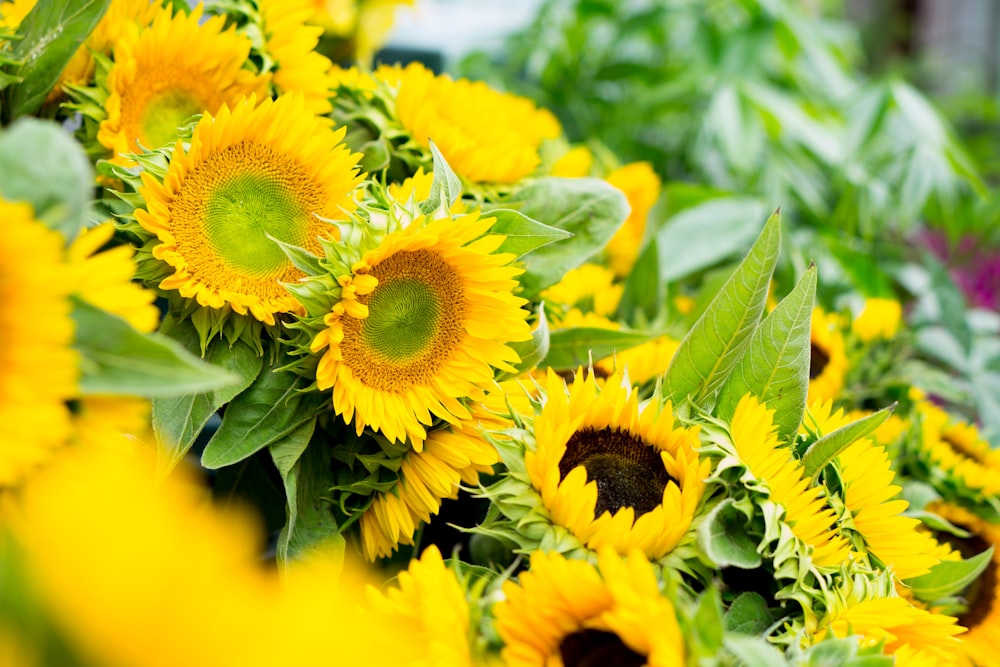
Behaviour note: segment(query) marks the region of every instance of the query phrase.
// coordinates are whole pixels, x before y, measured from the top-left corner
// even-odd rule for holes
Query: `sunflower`
[[[843,386],[848,364],[843,336],[840,327],[840,318],[834,313],[828,314],[817,306],[812,312],[810,361],[808,395],[810,402],[818,400],[836,400]]]
[[[900,303],[894,299],[876,298],[866,299],[862,312],[852,322],[852,330],[862,342],[868,343],[877,339],[891,339],[898,330],[902,317],[902,309]]]
[[[661,180],[648,162],[636,162],[624,166],[611,172],[605,179],[609,183],[623,192],[627,197],[631,210],[623,225],[609,241],[606,247],[611,268],[619,277],[628,275],[636,259],[645,234],[649,212],[659,197],[661,188]]]
[[[704,480],[710,472],[710,461],[698,458],[698,428],[675,427],[671,403],[649,402],[640,408],[637,389],[628,386],[621,372],[609,377],[600,390],[593,374],[579,371],[569,389],[553,371],[548,372],[544,405],[533,421],[535,448],[524,453],[524,465],[529,481],[555,525],[562,527],[590,549],[612,548],[621,553],[637,548],[653,559],[660,559],[674,549],[688,530],[704,491]]]
[[[836,517],[821,495],[821,490],[804,479],[802,466],[788,447],[779,442],[773,419],[773,412],[749,393],[739,401],[730,425],[733,446],[738,457],[753,477],[767,485],[771,501],[784,508],[783,521],[789,525],[793,534],[811,548],[813,561],[818,565],[836,567],[847,560],[849,551],[847,543],[834,528]]]
[[[10,203],[0,198],[0,296],[0,421],[5,425],[0,440],[0,488],[17,484],[33,470],[48,460],[54,451],[65,443],[70,433],[70,415],[66,404],[77,392],[78,356],[71,348],[74,336],[70,297],[74,286],[64,261],[64,242],[62,237],[35,219],[30,205]]]
[[[335,82],[330,73],[332,62],[316,50],[323,28],[306,24],[315,14],[315,9],[311,0],[257,0],[261,24],[260,29],[266,40],[264,49],[267,56],[274,64],[273,83],[279,94],[297,92],[302,95],[309,112],[320,115],[328,113],[332,110],[330,99]]]
[[[343,297],[324,318],[325,327],[311,342],[312,353],[324,351],[315,373],[318,389],[333,388],[333,409],[360,434],[367,425],[393,442],[410,439],[418,452],[428,427],[437,418],[453,424],[471,417],[463,399],[478,400],[497,369],[513,372],[518,356],[507,343],[531,338],[523,299],[513,295],[521,269],[511,266],[514,255],[495,252],[504,238],[487,233],[495,220],[479,217],[478,211],[458,217],[433,220],[419,217],[404,228],[388,234],[352,266],[352,274],[338,277]]]
[[[131,281],[136,270],[133,247],[123,245],[97,252],[111,240],[114,233],[114,224],[109,222],[85,231],[71,245],[68,251],[68,267],[72,275],[70,282],[76,295],[88,303],[109,313],[119,316],[140,332],[153,332],[159,323],[159,309],[154,305],[155,293]]]
[[[503,587],[505,598],[494,606],[497,630],[503,643],[502,656],[506,665],[517,667],[588,664],[587,659],[599,660],[600,664],[644,664],[654,667],[685,664],[685,644],[672,602],[660,594],[653,568],[640,552],[632,551],[625,560],[613,551],[605,550],[598,555],[598,568],[586,561],[565,559],[560,553],[534,552],[531,557],[530,569],[520,575],[518,584],[508,580]]]
[[[326,220],[343,218],[353,206],[352,191],[361,179],[355,166],[361,156],[349,152],[341,143],[345,129],[336,131],[307,111],[300,96],[291,95],[256,105],[252,97],[237,104],[232,111],[224,105],[216,116],[205,114],[195,129],[186,152],[180,142],[174,150],[163,183],[144,172],[140,192],[147,206],[134,212],[138,223],[161,242],[152,249],[153,257],[169,265],[173,273],[159,283],[160,290],[178,290],[182,297],[196,299],[201,306],[250,314],[258,320],[273,325],[277,313],[301,311],[301,305],[282,287],[281,282],[294,282],[303,275],[272,239],[299,246],[317,254],[321,252],[320,239],[337,236],[337,229]]]
[[[624,288],[622,284],[616,282],[614,272],[600,264],[586,263],[568,271],[560,281],[544,290],[539,296],[549,304],[579,309],[603,317],[611,316],[617,310]],[[550,305],[549,312],[556,318],[554,324],[559,324],[558,316]]]
[[[915,454],[930,468],[932,478],[948,480],[948,487],[965,496],[971,496],[970,500],[976,501],[986,497],[995,497],[1000,491],[1000,452],[994,449],[979,434],[978,430],[973,425],[951,418],[944,410],[924,399],[917,404],[916,409],[921,424],[919,441]]]
[[[964,557],[973,556],[992,546],[994,550],[992,558],[986,569],[965,593],[966,611],[958,616],[958,623],[967,628],[967,632],[958,636],[962,651],[967,659],[967,664],[974,664],[983,667],[997,667],[1000,663],[997,648],[1000,644],[1000,557],[1000,524],[985,521],[970,511],[950,503],[934,503],[927,509],[971,533],[969,538],[959,538],[949,535],[948,539],[955,542]]]
[[[0,3],[0,28],[10,28],[15,29],[19,27],[24,18],[34,7],[38,0],[5,0]]]
[[[419,63],[412,63],[403,68],[380,68],[375,75],[396,89],[396,107],[400,123],[421,146],[428,149],[431,139],[456,173],[472,183],[511,184],[532,173],[540,165],[539,148],[543,140],[557,138],[561,133],[561,126],[550,112],[538,108],[528,99],[495,91],[483,82],[473,82],[466,79],[454,80],[445,75],[437,76]]]
[[[583,145],[570,148],[555,161],[549,171],[552,176],[568,178],[579,178],[589,176],[594,164],[594,155],[588,147]]]
[[[414,642],[390,642],[399,653],[397,658],[383,664],[438,665],[453,667],[469,667],[473,664],[470,643],[470,609],[462,586],[453,571],[447,568],[437,547],[432,545],[424,550],[420,558],[412,560],[407,569],[399,573],[396,584],[383,593],[374,587],[368,587],[368,623],[373,626],[389,628],[407,627],[416,638]]]
[[[158,13],[148,29],[140,29],[137,24],[129,24],[114,48],[114,63],[107,76],[106,119],[101,122],[97,137],[99,142],[114,153],[113,161],[130,164],[121,154],[138,152],[140,147],[155,148],[176,142],[179,127],[191,116],[206,112],[214,115],[224,105],[234,106],[245,96],[264,93],[267,79],[243,68],[251,50],[251,40],[232,29],[224,30],[225,17],[218,16],[202,21],[202,10],[200,5],[189,14],[164,9]]]
[[[816,636],[820,638],[829,633],[837,637],[860,635],[864,644],[871,646],[885,641],[883,652],[889,655],[902,654],[903,658],[913,662],[898,661],[897,664],[923,664],[919,661],[934,659],[930,664],[955,665],[959,656],[959,640],[955,637],[965,630],[957,624],[955,618],[920,608],[901,597],[876,597],[834,606],[821,622],[819,631]]]
[[[851,512],[854,528],[863,540],[867,551],[892,570],[894,575],[901,579],[906,579],[927,573],[940,560],[932,554],[937,548],[937,542],[931,535],[917,529],[922,525],[920,520],[903,516],[909,502],[897,497],[902,487],[893,484],[895,474],[885,448],[874,444],[870,439],[863,438],[851,444],[838,455],[838,465],[845,507]],[[841,409],[833,413],[831,401],[821,401],[810,406],[809,417],[816,425],[818,434],[829,433],[851,422]]]

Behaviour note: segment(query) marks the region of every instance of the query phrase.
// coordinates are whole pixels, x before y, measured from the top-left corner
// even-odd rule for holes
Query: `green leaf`
[[[774,621],[768,607],[767,602],[760,594],[750,591],[742,592],[732,603],[725,617],[726,629],[729,631],[749,635],[762,635]]]
[[[776,648],[761,637],[739,636],[725,636],[723,645],[739,660],[739,664],[744,667],[777,667],[788,664],[783,654]]]
[[[500,234],[506,237],[503,243],[496,252],[513,253],[519,258],[541,247],[562,239],[572,236],[570,232],[543,224],[526,216],[520,212],[510,209],[497,209],[489,211],[486,215],[497,219],[490,230],[490,234]]]
[[[763,203],[756,199],[736,197],[728,197],[706,201],[691,208],[687,208],[668,219],[659,230],[656,237],[659,254],[659,280],[666,284],[718,263],[741,252],[757,235],[758,228],[755,222],[761,218],[765,211]]]
[[[727,421],[732,417],[741,398],[748,393],[757,397],[771,409],[775,410],[774,419],[780,437],[787,442],[793,440],[798,431],[805,408],[809,377],[810,343],[810,325],[816,287],[816,268],[810,267],[789,295],[764,319],[751,336],[749,345],[730,376],[722,385],[716,411],[718,416]]]
[[[420,205],[421,212],[427,215],[433,215],[437,212],[447,213],[456,200],[461,196],[462,190],[461,182],[435,144],[431,141],[430,146],[433,162],[433,179],[429,198]]]
[[[138,332],[122,319],[78,299],[74,299],[73,318],[76,324],[76,338],[74,346],[81,354],[81,370],[80,389],[83,394],[119,394],[148,397],[169,396],[215,389],[234,382],[238,379],[231,373],[203,362],[171,338],[157,333],[146,334]]]
[[[315,276],[324,273],[324,269],[320,263],[320,258],[307,250],[298,246],[286,243],[275,237],[269,234],[265,233],[267,238],[278,245],[292,264],[298,269],[311,276]]]
[[[111,0],[40,0],[24,19],[18,31],[23,37],[12,50],[12,57],[21,62],[20,67],[14,68],[8,73],[22,78],[22,83],[5,89],[5,119],[7,123],[20,116],[34,113],[42,104],[59,79],[60,75],[85,39],[93,30],[103,16]],[[31,155],[43,155],[37,148]]]
[[[263,365],[263,359],[250,344],[238,340],[231,347],[222,341],[217,341],[206,350],[205,361],[231,372],[237,380],[212,391],[169,397],[154,398],[152,402],[152,425],[160,446],[158,466],[162,472],[169,472],[186,454],[212,416],[222,407],[247,388],[259,375]],[[193,354],[200,350],[199,336],[193,325],[188,324],[184,327],[175,327],[169,334]]]
[[[548,355],[550,348],[550,331],[544,309],[544,301],[538,304],[537,315],[537,325],[532,332],[532,337],[528,340],[508,344],[520,357],[520,362],[514,366],[517,370],[517,374],[510,374],[510,377],[514,377],[537,367]],[[506,374],[497,379],[508,379]]]
[[[319,411],[318,395],[301,392],[310,383],[306,378],[287,371],[276,370],[276,367],[265,368],[249,388],[237,396],[229,403],[220,426],[206,446],[201,459],[202,465],[211,470],[234,464],[252,455],[261,449],[282,439],[305,423],[315,418]]]
[[[809,446],[802,457],[802,464],[806,475],[813,477],[817,475],[842,451],[858,440],[865,437],[879,427],[891,414],[895,404],[844,426],[825,435]]]
[[[589,178],[558,178],[552,177],[539,180],[513,194],[510,200],[523,202],[520,211],[526,216],[550,226],[569,232],[572,236],[538,248],[523,259],[527,271],[520,278],[526,298],[532,298],[545,288],[561,280],[567,271],[578,266],[600,251],[612,237],[627,217],[629,210],[628,201],[622,192],[601,179]]]
[[[994,547],[990,545],[988,549],[970,558],[957,561],[943,561],[932,567],[929,573],[906,580],[912,593],[919,599],[926,602],[934,602],[946,597],[958,594],[964,590],[976,580],[991,563]]]
[[[716,506],[699,526],[697,533],[698,542],[706,556],[719,568],[733,566],[745,569],[752,569],[760,566],[762,562],[761,557],[757,550],[757,545],[747,533],[747,516],[737,508],[732,498],[726,498]]]
[[[650,340],[653,335],[645,332],[606,329],[586,327],[558,329],[551,332],[548,353],[545,359],[545,366],[557,369],[573,369],[610,356],[617,351],[621,351],[637,346]]]
[[[654,238],[642,251],[626,279],[622,296],[618,308],[619,317],[630,321],[639,313],[648,321],[655,319],[663,305],[665,298],[665,285],[659,278],[658,244]]]
[[[301,556],[306,552],[321,546],[336,549],[343,553],[345,541],[340,533],[332,512],[330,498],[325,495],[334,484],[329,446],[307,446],[315,428],[315,420],[309,420],[269,449],[283,480],[287,502],[287,520],[278,537],[276,553],[279,564],[286,567],[290,560]]]
[[[692,619],[692,628],[701,648],[713,653],[723,646],[724,628],[722,606],[717,589],[711,588],[699,597]]]
[[[0,134],[0,196],[9,201],[25,201],[31,204],[38,219],[70,240],[76,237],[86,221],[94,179],[93,170],[81,146],[55,123],[24,117]]]
[[[694,396],[697,403],[703,402],[724,381],[743,353],[764,310],[770,281],[777,259],[780,243],[780,214],[776,213],[770,217],[749,253],[726,282],[681,343],[665,376],[665,395],[677,406],[685,397]]]

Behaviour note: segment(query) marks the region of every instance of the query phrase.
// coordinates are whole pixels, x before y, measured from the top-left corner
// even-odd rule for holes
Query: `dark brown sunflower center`
[[[964,593],[968,610],[959,616],[958,624],[972,630],[988,617],[997,603],[998,568],[995,556],[989,563],[986,568]],[[959,538],[949,534],[946,539],[955,548],[959,551],[963,558],[974,556],[989,548],[990,543],[975,534],[967,538]],[[960,526],[967,530],[968,526]]]
[[[942,433],[941,440],[946,443],[956,452],[981,464],[985,464],[986,462],[980,452],[976,451],[963,440],[949,433]]]
[[[627,647],[616,634],[597,630],[587,629],[567,635],[560,644],[559,649],[564,667],[640,667],[646,664],[646,658]]]
[[[559,463],[560,479],[564,479],[571,470],[581,465],[585,468],[588,481],[595,481],[599,490],[594,513],[595,520],[607,511],[613,514],[625,507],[633,507],[636,518],[654,509],[662,503],[664,490],[672,478],[665,468],[661,456],[656,449],[629,432],[614,428],[597,429],[586,428],[574,433],[567,443],[565,452]]]
[[[829,357],[828,353],[819,347],[813,342],[810,347],[810,357],[809,378],[814,379],[821,375],[829,361]]]

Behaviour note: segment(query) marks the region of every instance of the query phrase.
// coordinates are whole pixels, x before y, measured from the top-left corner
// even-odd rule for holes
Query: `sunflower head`
[[[636,260],[641,245],[644,239],[649,213],[659,197],[661,188],[661,180],[648,162],[637,162],[623,166],[607,175],[606,180],[625,194],[630,206],[630,213],[623,225],[607,244],[606,248],[612,270],[619,276],[627,276]]]
[[[835,400],[844,386],[844,380],[848,367],[845,344],[839,316],[835,313],[827,313],[817,306],[813,311],[811,327],[809,379],[808,396],[810,401],[821,400]]]
[[[305,276],[282,249],[284,243],[319,255],[322,251],[321,240],[338,237],[337,227],[329,221],[344,218],[354,206],[352,192],[361,180],[356,167],[359,157],[342,145],[343,128],[336,131],[306,110],[302,98],[294,95],[256,103],[251,96],[230,109],[224,105],[217,115],[206,114],[196,126],[189,145],[176,144],[162,179],[144,172],[139,192],[146,205],[135,212],[140,238],[152,248],[147,260],[158,268],[143,267],[147,275],[160,272],[159,288],[216,315],[208,331],[199,330],[203,340],[217,334],[219,319],[234,313],[271,326],[282,313],[304,313],[301,304],[282,287]],[[196,326],[212,317],[191,318]]]
[[[534,420],[500,450],[509,471],[506,478],[485,492],[514,525],[532,525],[516,537],[520,549],[527,550],[546,544],[561,551],[594,550],[607,547],[622,553],[637,548],[653,559],[665,558],[685,538],[702,498],[711,463],[698,455],[698,428],[676,425],[670,403],[654,399],[640,404],[637,392],[618,371],[599,386],[593,373],[578,372],[570,386],[550,370]]]

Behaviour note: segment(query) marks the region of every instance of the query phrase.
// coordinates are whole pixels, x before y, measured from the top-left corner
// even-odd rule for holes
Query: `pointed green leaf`
[[[507,344],[520,356],[520,361],[515,366],[517,373],[511,376],[515,376],[534,369],[547,357],[550,347],[550,331],[544,309],[544,302],[538,304],[537,326],[532,332],[532,337],[528,340]],[[497,379],[506,379],[505,375]]]
[[[204,358],[207,362],[231,372],[237,380],[212,391],[176,396],[154,398],[152,402],[152,427],[160,445],[158,466],[162,472],[169,472],[187,453],[211,417],[222,407],[252,384],[262,369],[263,359],[251,345],[240,340],[231,346],[218,339],[208,347]],[[200,346],[198,333],[188,321],[185,326],[174,327],[169,334],[192,353],[198,353]]]
[[[710,652],[714,652],[722,647],[724,635],[724,625],[722,607],[719,591],[714,588],[709,588],[699,599],[693,615],[692,629],[700,647]]]
[[[732,566],[748,569],[759,567],[762,561],[755,542],[747,534],[747,516],[736,507],[732,499],[728,498],[716,505],[699,526],[697,532],[698,542],[704,554],[718,567],[727,567]]]
[[[287,371],[282,371],[266,367],[252,385],[229,403],[220,426],[206,446],[201,459],[202,465],[211,470],[234,464],[252,455],[261,449],[282,439],[305,423],[315,418],[319,411],[319,398],[317,394],[304,393],[300,391],[310,383],[306,378]]]
[[[305,249],[295,245],[286,243],[269,234],[265,234],[267,238],[278,245],[294,266],[308,275],[313,276],[323,274],[324,270],[319,261],[321,259]]]
[[[160,334],[146,334],[138,332],[123,320],[83,301],[74,299],[73,318],[76,324],[76,338],[74,346],[81,355],[80,365],[81,369],[80,388],[83,394],[118,394],[149,397],[169,396],[215,389],[236,381],[236,377],[223,369],[212,366],[193,355],[172,339]]]
[[[805,408],[809,376],[810,342],[810,325],[816,286],[816,268],[810,267],[790,294],[764,319],[751,336],[749,345],[731,374],[722,385],[715,414],[727,421],[732,417],[741,398],[749,392],[775,411],[774,420],[780,437],[787,442],[792,440],[798,431]]]
[[[651,333],[644,332],[583,327],[578,328],[558,329],[551,332],[548,352],[543,365],[556,369],[573,369],[610,356],[617,351],[623,351],[649,341],[652,337]]]
[[[762,637],[757,637],[733,635],[727,635],[724,639],[724,646],[739,660],[738,664],[744,667],[780,667],[789,663],[781,652]]]
[[[943,598],[959,594],[975,581],[991,563],[994,547],[990,545],[988,549],[970,558],[956,561],[943,561],[932,567],[929,573],[906,580],[911,592],[919,599],[926,602],[934,602]]]
[[[709,200],[692,207],[685,209],[668,218],[657,233],[656,238],[659,251],[660,282],[669,283],[716,264],[739,253],[754,240],[757,227],[756,222],[767,212],[759,200],[740,197],[723,197]]]
[[[488,212],[488,217],[495,217],[496,221],[490,230],[490,234],[500,234],[506,237],[503,243],[496,252],[511,253],[521,257],[545,245],[572,236],[570,232],[543,224],[526,216],[521,212],[510,209],[496,209]]]
[[[329,490],[334,484],[329,447],[319,446],[307,447],[316,423],[314,419],[303,424],[280,442],[271,447],[270,451],[283,480],[287,502],[287,520],[278,537],[276,553],[279,564],[286,567],[290,560],[299,557],[304,553],[321,545],[338,549],[342,552],[346,544],[340,533],[331,508]]]
[[[762,635],[767,628],[773,623],[774,619],[769,611],[767,601],[760,594],[750,591],[744,591],[731,604],[725,616],[726,630],[747,635]]]
[[[654,238],[642,251],[626,279],[622,296],[618,308],[619,317],[631,322],[637,314],[641,314],[647,322],[655,319],[665,300],[665,284],[659,276],[658,244]]]
[[[77,50],[101,19],[111,0],[40,0],[22,21],[18,31],[23,37],[13,48],[11,56],[22,63],[19,67],[10,68],[9,74],[22,78],[22,82],[4,90],[5,105],[3,103],[6,123],[20,116],[34,113],[42,104],[46,97],[56,84],[60,75]]]
[[[435,144],[431,141],[430,146],[433,162],[433,179],[429,198],[420,205],[421,212],[427,215],[432,215],[436,212],[447,212],[462,194],[462,187],[461,182]]]
[[[880,426],[890,415],[895,405],[895,404],[844,426],[820,438],[807,448],[802,457],[802,463],[805,473],[811,477],[815,477],[842,451],[858,440],[867,436]]]
[[[93,170],[81,146],[55,123],[24,117],[0,134],[0,196],[9,201],[25,201],[31,204],[38,219],[70,240],[74,239],[87,220],[89,204],[94,181]]]
[[[580,265],[599,252],[614,235],[627,217],[629,210],[628,201],[622,192],[601,179],[587,178],[552,178],[538,180],[513,194],[510,201],[522,202],[519,210],[526,216],[550,226],[570,232],[572,236],[538,248],[523,259],[527,271],[520,278],[526,298],[533,298],[543,289],[561,280],[567,271]]]
[[[665,395],[676,405],[690,395],[700,403],[710,396],[726,378],[743,353],[765,307],[770,281],[777,259],[780,243],[780,214],[775,212],[767,221],[760,235],[746,257],[727,281],[681,343],[665,376]]]

